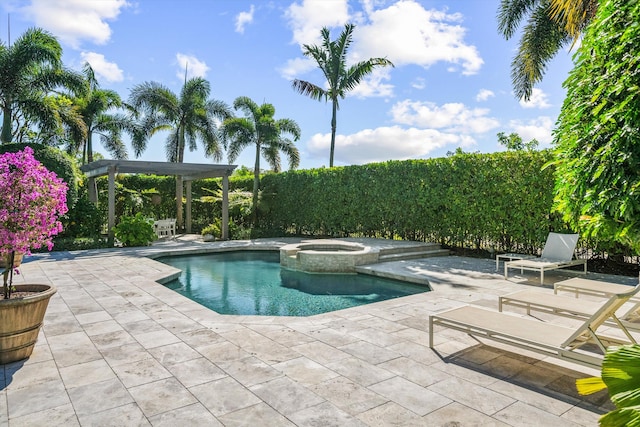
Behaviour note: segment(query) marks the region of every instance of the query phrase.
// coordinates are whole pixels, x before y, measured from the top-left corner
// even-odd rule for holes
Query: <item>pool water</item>
[[[428,287],[359,274],[312,274],[284,269],[279,265],[279,252],[265,251],[239,251],[198,255],[161,257],[159,261],[183,270],[180,278],[164,284],[169,288],[221,314],[246,315],[295,316],[308,316],[429,291]]]

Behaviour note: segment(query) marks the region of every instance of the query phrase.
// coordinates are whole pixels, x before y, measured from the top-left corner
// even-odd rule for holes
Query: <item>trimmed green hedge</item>
[[[294,171],[262,176],[258,229],[253,230],[252,236],[271,236],[294,235],[341,237],[362,236],[437,242],[450,247],[505,251],[534,252],[542,247],[549,231],[567,231],[566,225],[552,210],[554,191],[553,167],[543,168],[551,160],[552,152],[545,151],[512,151],[489,154],[460,154],[443,158],[424,160],[392,161],[367,165]],[[147,217],[160,218],[175,218],[175,182],[173,177],[137,175],[118,175],[116,213],[118,217],[140,213]],[[193,181],[192,225],[196,233],[220,217],[220,178]],[[251,190],[252,178],[230,178],[230,190]],[[231,219],[240,225],[248,208],[241,203],[231,210]],[[99,180],[101,208],[106,210],[106,177]]]
[[[563,231],[567,228],[551,211],[553,200],[553,169],[542,167],[552,158],[549,151],[517,152],[487,154],[463,154],[439,159],[399,161],[328,169],[299,170],[262,178],[263,198],[270,208],[261,212],[261,227],[286,230],[292,234],[341,237],[348,236],[370,236],[439,242],[447,246],[504,250],[531,251],[542,246],[549,231]]]

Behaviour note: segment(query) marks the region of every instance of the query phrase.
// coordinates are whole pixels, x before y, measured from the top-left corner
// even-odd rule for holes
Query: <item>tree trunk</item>
[[[257,213],[258,203],[258,196],[260,177],[260,143],[256,141],[256,157],[254,169],[253,199],[252,210],[252,217],[254,227],[256,227],[258,219]]]
[[[332,102],[332,110],[331,131],[331,135],[330,158],[330,162],[329,167],[333,167],[334,163],[335,138],[336,136],[336,125],[337,105],[337,101],[335,98]]]
[[[87,136],[87,142],[86,146],[87,156],[87,162],[89,163],[93,162],[93,158],[92,139],[91,134],[90,132]]]
[[[178,230],[182,231],[184,227],[182,207],[183,207],[183,180],[182,176],[176,176],[176,210],[177,208],[176,217],[176,233]],[[178,163],[183,163],[184,151],[185,146],[184,143],[185,131],[182,125],[179,130],[178,141],[177,154],[176,159]]]

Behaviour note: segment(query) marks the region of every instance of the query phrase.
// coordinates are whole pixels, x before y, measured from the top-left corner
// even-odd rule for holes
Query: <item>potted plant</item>
[[[62,224],[57,218],[67,212],[66,200],[67,186],[62,180],[36,160],[30,147],[26,147],[23,151],[0,154],[0,259],[4,260],[3,282],[2,293],[0,297],[0,365],[29,357],[35,344],[49,300],[56,291],[54,286],[33,284],[13,285],[13,276],[19,263],[19,258],[24,254],[29,255],[31,250],[40,248],[46,245],[50,251],[53,246],[52,237],[62,231]]]

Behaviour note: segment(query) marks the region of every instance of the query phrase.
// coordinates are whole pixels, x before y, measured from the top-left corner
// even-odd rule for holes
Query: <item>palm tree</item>
[[[56,38],[42,29],[32,28],[24,32],[12,45],[0,43],[0,105],[3,117],[0,139],[1,143],[10,143],[14,135],[20,132],[25,133],[25,128],[32,124],[39,124],[44,131],[49,132],[64,125],[65,116],[70,118],[69,123],[73,122],[71,111],[61,111],[56,108],[60,105],[51,94],[52,90],[59,88],[71,89],[75,94],[83,91],[83,81],[82,76],[64,68],[62,62],[62,49]]]
[[[74,99],[74,103],[77,107],[87,130],[86,136],[72,134],[70,151],[76,153],[82,149],[82,164],[93,162],[93,133],[98,134],[103,145],[114,158],[121,159],[127,159],[127,151],[122,138],[122,131],[133,132],[133,123],[130,117],[123,114],[109,114],[108,111],[126,107],[118,93],[112,90],[101,89],[95,76],[94,71],[89,63],[85,63],[83,70],[88,91],[84,95]]]
[[[595,15],[598,4],[598,0],[502,0],[498,13],[498,27],[500,32],[506,39],[510,39],[515,33],[521,21],[528,17],[520,42],[518,52],[511,62],[511,75],[515,94],[518,99],[529,100],[535,84],[541,81],[548,63],[557,53],[561,48],[575,42]]]
[[[279,172],[281,168],[280,151],[287,156],[290,169],[295,169],[299,164],[299,153],[293,142],[298,141],[301,133],[298,124],[290,119],[274,119],[275,109],[272,104],[266,103],[259,105],[247,97],[237,97],[234,102],[234,109],[243,111],[247,117],[239,118],[229,118],[224,121],[221,128],[225,141],[229,141],[227,156],[229,163],[233,163],[244,149],[251,145],[255,145],[256,153],[254,172],[253,199],[253,213],[254,225],[257,220],[257,212],[258,192],[260,181],[260,158],[264,157],[275,172]],[[282,135],[287,134],[293,137],[292,141]]]
[[[346,24],[344,29],[335,41],[331,41],[329,29],[325,27],[321,30],[322,42],[320,46],[316,45],[303,45],[303,55],[313,58],[326,78],[328,90],[307,81],[295,79],[292,83],[294,90],[315,100],[331,100],[332,106],[330,161],[330,167],[333,167],[336,129],[336,114],[339,107],[338,98],[344,99],[347,92],[355,88],[362,80],[366,76],[372,73],[377,66],[393,66],[393,63],[385,58],[371,58],[347,67],[346,60],[348,49],[351,43],[355,24]]]
[[[137,129],[132,139],[132,144],[137,158],[144,150],[150,137],[161,131],[169,131],[165,144],[167,161],[182,163],[184,158],[184,151],[187,144],[192,152],[197,148],[198,138],[204,143],[205,155],[219,161],[222,157],[221,145],[219,140],[216,119],[223,120],[231,117],[230,108],[221,101],[208,99],[210,92],[210,83],[199,76],[186,80],[179,96],[163,85],[155,82],[147,82],[134,86],[130,94],[129,103],[140,115]],[[176,188],[177,224],[180,229],[183,225],[182,205],[183,185],[181,176],[176,176]]]

